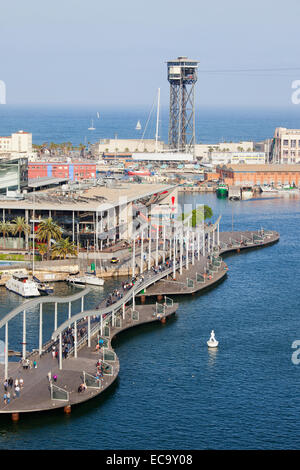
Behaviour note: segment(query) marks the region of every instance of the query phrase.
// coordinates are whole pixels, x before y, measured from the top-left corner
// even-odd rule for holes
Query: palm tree
[[[61,238],[62,234],[62,229],[58,226],[57,222],[56,224],[50,216],[48,219],[42,220],[39,224],[37,231],[37,238],[41,241],[46,241],[47,243],[47,259],[49,259],[49,257],[51,246],[51,238],[58,240]]]
[[[6,245],[6,238],[5,238],[8,234],[13,232],[13,230],[11,224],[9,222],[1,221],[0,224],[0,234],[1,232],[3,236],[3,240],[4,248]]]
[[[43,260],[43,256],[47,253],[48,249],[46,244],[41,244],[40,246],[39,244],[38,250],[42,258],[42,262]]]
[[[30,225],[27,223],[26,222],[24,217],[22,217],[18,216],[18,217],[11,222],[13,222],[12,226],[12,230],[11,230],[13,234],[19,234],[19,249],[21,246],[21,236],[23,232],[25,235],[30,233]]]
[[[65,239],[62,238],[55,243],[52,248],[52,258],[59,258],[66,259],[67,256],[76,256],[77,254],[77,250],[76,246],[74,242],[70,242],[69,237]]]

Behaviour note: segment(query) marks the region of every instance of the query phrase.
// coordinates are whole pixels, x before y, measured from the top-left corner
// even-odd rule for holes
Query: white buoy
[[[213,348],[217,347],[219,343],[216,339],[215,336],[214,329],[213,331],[212,329],[210,338],[207,342],[208,347]]]

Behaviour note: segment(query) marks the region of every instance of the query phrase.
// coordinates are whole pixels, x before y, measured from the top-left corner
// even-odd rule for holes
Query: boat
[[[51,287],[49,283],[40,281],[39,279],[34,276],[33,275],[33,279],[37,284],[38,289],[41,295],[48,295],[53,293],[54,291],[53,287],[52,286]]]
[[[241,188],[241,196],[242,200],[244,200],[251,199],[253,196],[253,191],[251,187],[246,186]]]
[[[148,170],[146,169],[142,169],[140,170],[128,170],[127,174],[130,176],[150,176],[151,174],[152,173]]]
[[[207,342],[208,347],[213,348],[217,347],[219,343],[216,339],[215,336],[214,329],[213,331],[212,329],[210,338]]]
[[[228,196],[228,188],[226,184],[224,183],[220,183],[217,188],[216,193],[218,198],[227,198]]]
[[[97,113],[97,117],[99,120],[100,116],[99,112],[97,112]]]
[[[38,288],[38,283],[33,280],[30,280],[26,274],[20,273],[14,273],[12,277],[6,282],[5,287],[9,290],[23,297],[28,298],[33,297],[37,297],[41,295]]]
[[[268,193],[273,192],[271,193],[276,193],[279,191],[273,187],[269,185],[263,185],[261,188],[261,189],[263,193],[268,192]]]
[[[141,124],[139,120],[138,121],[135,128],[137,130],[141,130],[142,126],[141,128]]]
[[[93,120],[91,120],[91,127],[88,128],[88,130],[95,130],[94,123],[93,125]]]
[[[99,279],[96,275],[92,275],[86,274],[87,275],[79,276],[74,275],[76,276],[71,275],[66,278],[66,281],[70,284],[76,285],[83,286],[87,284],[90,285],[99,286],[103,286],[104,284],[104,280],[100,278]]]

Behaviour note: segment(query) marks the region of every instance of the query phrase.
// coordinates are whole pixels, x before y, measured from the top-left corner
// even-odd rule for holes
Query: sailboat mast
[[[156,129],[155,147],[155,150],[157,153],[158,149],[158,137],[159,121],[159,117],[160,99],[160,88],[158,88],[157,108],[157,112]]]

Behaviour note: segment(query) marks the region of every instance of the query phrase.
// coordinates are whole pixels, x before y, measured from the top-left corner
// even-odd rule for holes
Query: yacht
[[[263,193],[269,192],[267,193],[274,192],[272,193],[277,192],[279,191],[273,187],[269,185],[263,185],[261,188]]]
[[[33,277],[33,282],[34,280],[37,284],[37,287],[41,295],[48,295],[53,293],[54,291],[53,287],[52,286],[51,287],[49,283],[40,281],[39,279],[34,276]]]
[[[26,274],[20,273],[16,273],[6,282],[5,287],[9,290],[23,297],[27,298],[32,297],[36,297],[41,295],[38,288],[38,283],[33,280],[30,280]]]
[[[69,284],[78,285],[82,285],[83,286],[87,284],[90,285],[99,286],[103,286],[104,284],[104,280],[94,275],[86,274],[82,276],[71,275],[66,278],[66,280]]]

